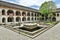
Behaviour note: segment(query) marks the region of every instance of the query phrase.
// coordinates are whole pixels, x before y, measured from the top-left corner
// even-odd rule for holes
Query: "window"
[[[22,21],[26,21],[26,18],[24,17],[23,16]]]
[[[13,17],[8,17],[8,22],[13,22]]]
[[[19,22],[20,21],[20,17],[16,17],[16,22]]]
[[[5,15],[5,10],[3,8],[2,13],[2,15]]]
[[[36,16],[35,19],[36,21]]]
[[[25,16],[27,14],[24,12],[22,12],[22,16]]]
[[[31,13],[31,16],[33,16],[33,13]]]
[[[59,16],[59,14],[56,15]]]
[[[54,17],[53,16],[52,21],[56,21],[56,18]]]
[[[28,17],[27,19],[29,22],[30,18],[30,17]]]
[[[18,11],[16,11],[16,15],[20,15],[20,12]]]
[[[33,21],[33,16],[32,19]]]
[[[4,23],[5,22],[5,18],[2,18],[2,22]]]
[[[29,13],[28,11],[27,16],[30,16],[30,12]]]
[[[13,10],[8,10],[7,13],[7,15],[11,15],[10,14],[14,15],[14,14]]]
[[[36,12],[35,15],[36,17]]]

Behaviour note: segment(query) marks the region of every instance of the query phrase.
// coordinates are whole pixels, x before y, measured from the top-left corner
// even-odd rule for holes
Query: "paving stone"
[[[33,39],[28,37],[21,34],[19,34],[10,30],[3,27],[0,27],[0,40],[60,40],[60,23],[59,23],[52,28],[48,30],[42,34]]]

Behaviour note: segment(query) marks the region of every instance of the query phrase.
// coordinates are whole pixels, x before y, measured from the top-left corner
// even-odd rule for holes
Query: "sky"
[[[52,1],[50,0],[2,0],[4,1],[16,4],[28,7],[36,9],[39,9],[42,3],[44,3],[46,1]],[[54,3],[55,1],[55,3],[58,9],[59,7],[60,9],[60,0],[52,0]]]

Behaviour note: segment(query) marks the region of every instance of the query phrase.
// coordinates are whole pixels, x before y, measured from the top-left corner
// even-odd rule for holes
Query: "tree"
[[[50,17],[54,15],[51,13],[56,11],[56,6],[54,2],[52,1],[47,1],[49,2],[45,2],[41,5],[40,10],[40,12],[41,14],[46,16],[47,14],[49,18]]]

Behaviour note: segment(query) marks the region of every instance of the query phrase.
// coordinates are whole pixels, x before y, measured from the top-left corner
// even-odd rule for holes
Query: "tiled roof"
[[[3,1],[0,1],[0,7],[1,5],[6,6],[16,8],[26,10],[35,11],[33,12],[38,12],[39,10],[27,7],[20,5],[15,4]]]

